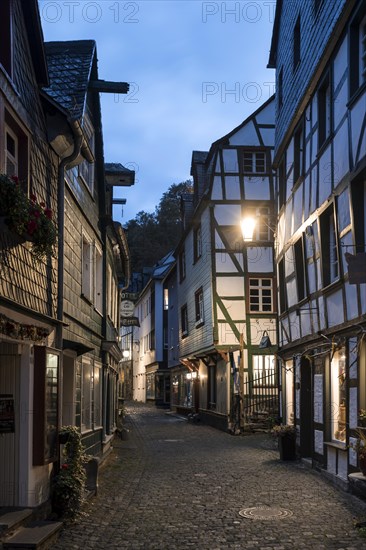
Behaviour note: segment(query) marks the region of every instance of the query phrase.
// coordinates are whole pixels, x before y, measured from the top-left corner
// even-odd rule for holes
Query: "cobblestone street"
[[[63,531],[54,549],[101,548],[180,550],[194,548],[201,550],[242,549],[291,550],[303,548],[366,550],[366,539],[360,537],[353,525],[353,519],[366,520],[366,504],[332,486],[319,474],[305,467],[301,463],[281,462],[271,440],[265,435],[235,437],[201,424],[194,425],[182,419],[150,406],[128,406],[127,426],[130,430],[129,441],[116,440],[112,454],[100,471],[98,495],[86,504],[87,515],[79,524],[67,526]],[[292,512],[292,516],[271,520],[255,520],[242,517],[239,513],[243,508],[260,507],[277,507]]]

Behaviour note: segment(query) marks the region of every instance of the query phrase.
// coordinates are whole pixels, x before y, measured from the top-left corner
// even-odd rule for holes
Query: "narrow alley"
[[[86,515],[79,523],[65,527],[54,549],[101,548],[179,550],[194,548],[201,550],[233,549],[292,550],[301,548],[351,550],[366,549],[366,539],[360,537],[353,525],[354,521],[366,520],[366,503],[335,488],[318,473],[309,469],[299,462],[281,462],[273,441],[265,434],[235,437],[201,424],[192,424],[183,419],[147,405],[129,405],[126,425],[130,431],[128,441],[116,440],[112,454],[100,470],[98,495],[90,500],[85,507]],[[278,516],[273,519],[262,518],[270,513]],[[244,509],[249,517],[239,515]]]

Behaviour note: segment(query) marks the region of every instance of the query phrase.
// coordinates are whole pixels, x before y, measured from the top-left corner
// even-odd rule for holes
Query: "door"
[[[20,356],[18,352],[18,346],[13,344],[0,343],[0,506],[16,506],[18,502],[19,476],[19,398],[20,368]]]
[[[301,361],[300,388],[300,449],[301,457],[311,457],[312,453],[313,416],[312,397],[312,370],[310,361],[303,357]]]

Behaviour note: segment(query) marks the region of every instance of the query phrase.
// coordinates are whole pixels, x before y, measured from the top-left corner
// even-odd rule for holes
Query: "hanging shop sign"
[[[120,321],[121,326],[137,326],[139,327],[140,325],[138,317],[121,317],[121,323]]]
[[[14,433],[15,429],[14,399],[12,394],[0,394],[0,433]]]

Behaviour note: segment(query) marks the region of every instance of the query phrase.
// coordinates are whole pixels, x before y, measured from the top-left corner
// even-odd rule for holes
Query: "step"
[[[14,535],[4,540],[3,545],[3,549],[14,548],[21,548],[22,550],[35,549],[41,549],[43,550],[50,547],[51,543],[53,544],[56,540],[58,535],[58,531],[62,528],[63,522],[45,521],[31,522],[27,527],[22,528]]]
[[[0,508],[0,534],[2,531],[13,530],[15,529],[32,515],[32,510],[27,508],[7,508],[3,507],[5,508]]]

